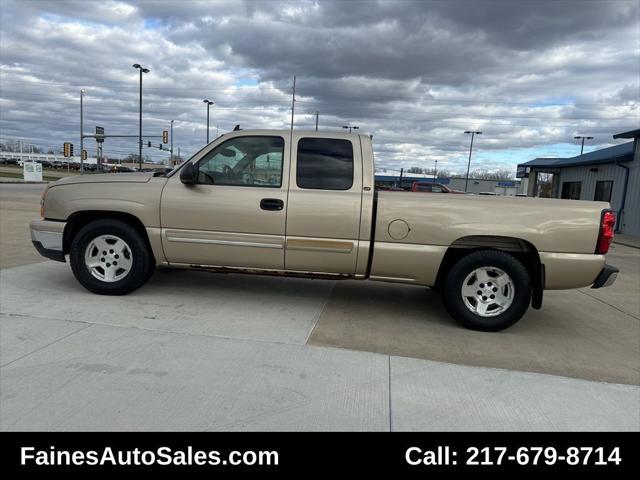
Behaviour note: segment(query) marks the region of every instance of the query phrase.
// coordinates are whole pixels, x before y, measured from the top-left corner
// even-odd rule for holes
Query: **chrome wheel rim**
[[[128,275],[132,267],[133,256],[130,248],[126,242],[120,238],[114,235],[100,235],[92,240],[88,245],[85,252],[85,264],[92,276],[104,282],[111,283],[121,280]]]
[[[513,282],[510,276],[504,271],[496,267],[487,266],[475,269],[466,277],[462,285],[461,291],[463,302],[468,309],[475,314],[482,317],[493,317],[505,312],[511,305],[513,301],[515,291]]]

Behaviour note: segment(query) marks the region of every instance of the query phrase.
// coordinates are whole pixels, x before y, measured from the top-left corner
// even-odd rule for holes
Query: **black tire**
[[[112,219],[103,219],[93,221],[81,228],[72,239],[69,252],[71,268],[77,280],[88,290],[96,294],[109,295],[125,295],[135,290],[141,286],[148,280],[155,270],[155,260],[147,242],[139,232],[129,224],[123,221]],[[85,263],[85,253],[90,242],[102,235],[114,235],[125,241],[131,251],[132,256],[131,267],[128,273],[121,279],[111,282],[106,282],[95,277]]]
[[[493,332],[502,330],[511,326],[521,318],[529,307],[532,292],[530,278],[527,270],[521,262],[513,256],[507,253],[495,250],[479,250],[465,256],[456,263],[447,274],[442,286],[442,299],[445,307],[451,316],[466,328],[482,331]],[[513,283],[513,299],[511,305],[504,311],[494,316],[482,316],[470,310],[465,304],[462,293],[463,282],[476,269],[482,267],[495,267],[501,269],[510,276]]]

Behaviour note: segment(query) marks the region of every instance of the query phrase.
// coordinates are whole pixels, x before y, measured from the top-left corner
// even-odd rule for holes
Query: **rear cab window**
[[[302,138],[298,141],[297,160],[296,183],[299,188],[306,189],[333,190],[348,190],[353,186],[354,170],[354,159],[353,146],[350,140],[308,137],[310,138]]]

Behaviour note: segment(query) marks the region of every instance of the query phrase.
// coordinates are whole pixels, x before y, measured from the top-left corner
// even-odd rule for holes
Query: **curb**
[[[614,239],[613,243],[619,245],[621,245],[626,246],[631,248],[640,249],[640,245],[634,244],[630,242],[621,241],[617,241]]]
[[[22,180],[14,181],[8,181],[0,179],[0,184],[47,184],[50,182],[48,181],[20,181]]]

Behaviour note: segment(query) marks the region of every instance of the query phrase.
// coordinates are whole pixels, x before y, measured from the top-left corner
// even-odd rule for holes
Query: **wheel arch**
[[[131,213],[114,211],[90,210],[75,212],[68,217],[66,223],[63,235],[63,250],[64,254],[69,253],[71,242],[76,233],[83,227],[92,221],[105,219],[120,220],[132,226],[142,237],[146,243],[152,256],[154,261],[156,261],[155,254],[150,241],[146,228],[140,219]]]
[[[526,240],[515,237],[486,235],[463,236],[451,243],[444,255],[436,277],[435,288],[440,289],[446,274],[456,262],[470,253],[480,250],[495,250],[508,253],[518,259],[526,268],[531,279],[532,290],[532,307],[536,309],[541,308],[544,286],[544,266],[541,262],[538,251],[534,245]]]

